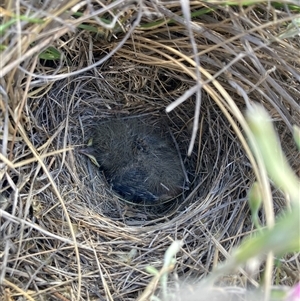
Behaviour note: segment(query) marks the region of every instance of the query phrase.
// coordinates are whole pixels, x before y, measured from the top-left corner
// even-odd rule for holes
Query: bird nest
[[[124,28],[118,32],[93,33],[83,26],[71,32],[66,25],[62,26],[62,19],[69,20],[70,15],[53,18],[53,26],[61,26],[52,40],[50,27],[44,27],[40,37],[44,47],[49,46],[59,49],[61,59],[51,60],[25,56],[23,65],[15,70],[8,60],[2,100],[4,127],[8,134],[2,137],[8,156],[7,168],[1,175],[2,216],[1,223],[2,278],[7,278],[5,295],[17,296],[16,286],[36,300],[73,300],[79,294],[83,300],[136,300],[150,283],[153,276],[145,271],[148,266],[158,269],[162,268],[165,251],[174,240],[183,240],[184,244],[178,256],[169,285],[179,288],[182,283],[195,283],[207,275],[215,264],[227,258],[229,251],[254,230],[247,201],[248,190],[256,179],[245,145],[245,136],[237,116],[244,111],[248,101],[259,101],[266,107],[275,120],[285,152],[293,168],[299,172],[299,155],[293,143],[291,132],[292,124],[300,124],[299,111],[300,94],[296,83],[300,68],[299,55],[299,42],[271,42],[278,34],[280,28],[271,27],[272,17],[258,5],[239,14],[235,9],[219,7],[211,13],[194,16],[193,39],[179,16],[180,4],[170,7],[147,2],[140,17],[134,18],[132,22],[148,22],[149,26],[141,27],[128,38],[131,29]],[[110,188],[98,167],[78,151],[87,144],[90,138],[90,128],[102,121],[133,116],[150,119],[153,123],[163,119],[174,140],[189,179],[189,189],[170,201],[162,204],[134,204],[121,199]],[[234,284],[244,287],[247,282],[256,285],[260,279],[244,272],[221,280],[222,285]],[[202,95],[186,94],[199,78],[196,71],[192,53],[196,43],[199,53],[202,89],[195,89]],[[273,189],[275,211],[279,213],[286,204],[281,192]],[[127,5],[120,7],[131,16],[133,11],[141,9]],[[291,285],[295,280],[290,277],[282,277],[281,284]],[[223,90],[229,92],[234,108],[224,97]],[[286,13],[277,11],[277,19],[287,18]],[[262,22],[259,30],[251,22]],[[294,258],[286,268],[293,270]],[[263,28],[269,25],[267,39]],[[192,6],[191,10],[200,11],[200,7]],[[259,12],[261,16],[258,21],[254,12]],[[149,15],[158,21],[149,21]],[[264,211],[260,217],[264,222]]]

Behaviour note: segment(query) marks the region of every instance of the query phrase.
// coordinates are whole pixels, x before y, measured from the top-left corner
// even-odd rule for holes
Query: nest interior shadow
[[[175,141],[172,141],[171,136],[166,127],[162,122],[156,124],[152,124],[145,118],[120,118],[98,123],[91,131],[91,137],[90,144],[79,152],[89,157],[102,170],[112,189],[126,200],[135,203],[153,205],[169,201],[180,194],[189,182],[179,151],[177,151]]]

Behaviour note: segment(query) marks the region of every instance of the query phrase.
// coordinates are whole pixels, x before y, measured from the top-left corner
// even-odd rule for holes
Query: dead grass
[[[181,283],[195,283],[206,276],[216,264],[227,258],[232,248],[240,243],[241,239],[254,231],[247,202],[247,192],[254,181],[260,178],[259,169],[245,138],[244,111],[249,102],[263,103],[274,120],[290,163],[299,176],[299,155],[292,140],[292,124],[300,125],[299,85],[300,77],[299,38],[280,39],[278,35],[286,29],[286,24],[300,15],[283,6],[279,9],[269,8],[259,3],[245,8],[214,6],[208,14],[201,12],[211,7],[196,2],[191,3],[192,20],[191,28],[198,51],[199,67],[195,62],[191,39],[183,20],[179,2],[160,4],[148,1],[137,4],[120,1],[109,3],[94,1],[81,2],[69,1],[35,3],[7,1],[2,13],[2,24],[21,14],[23,18],[6,29],[0,38],[3,49],[1,56],[1,135],[2,143],[0,183],[1,187],[0,249],[1,253],[0,283],[4,300],[136,300],[153,278],[145,270],[147,266],[161,268],[165,251],[173,240],[183,239],[184,243],[170,281],[170,286],[181,287]],[[190,189],[172,203],[155,206],[136,206],[120,201],[109,189],[94,165],[76,151],[89,140],[89,127],[101,120],[123,116],[150,116],[154,120],[166,115],[165,109],[174,107],[167,116],[169,127],[177,142],[191,182]],[[296,282],[299,258],[282,259],[282,265],[273,269],[273,284],[290,286]],[[222,286],[255,287],[259,285],[261,275],[243,270],[222,280]],[[60,60],[41,60],[38,55],[50,45],[60,52]],[[279,213],[287,205],[284,196],[273,189],[274,212]],[[114,15],[118,21],[111,29],[103,20],[111,20]],[[270,213],[262,211],[261,218],[264,224]],[[196,85],[196,93],[182,97]],[[178,301],[186,297],[178,295]]]

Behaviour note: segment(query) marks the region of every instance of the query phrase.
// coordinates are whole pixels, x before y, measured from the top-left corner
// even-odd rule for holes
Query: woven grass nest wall
[[[249,189],[257,178],[241,122],[248,103],[262,103],[272,117],[289,163],[299,175],[299,154],[292,138],[292,126],[300,124],[300,79],[299,38],[286,37],[288,23],[297,16],[288,5],[269,8],[263,3],[241,8],[236,6],[210,5],[199,2],[190,2],[191,22],[186,27],[180,2],[158,3],[154,1],[134,2],[75,1],[21,1],[19,5],[7,0],[2,12],[2,24],[21,14],[1,34],[1,129],[2,149],[0,181],[1,187],[1,230],[0,235],[2,300],[129,300],[137,300],[149,285],[153,276],[146,271],[146,267],[162,268],[165,251],[174,240],[183,240],[183,248],[179,251],[168,283],[177,291],[172,300],[187,300],[182,286],[195,284],[209,274],[214,265],[227,259],[229,252],[254,230],[247,199]],[[121,200],[112,192],[96,166],[77,151],[87,144],[90,137],[89,129],[97,123],[114,118],[129,118],[133,116],[150,119],[154,122],[163,119],[175,140],[190,181],[189,188],[171,202],[151,206],[130,204]],[[254,275],[241,271],[223,278],[219,283],[223,286],[256,287],[261,280],[259,274]],[[299,260],[296,256],[283,261],[277,284],[291,286],[296,282]],[[273,187],[274,209],[277,215],[286,206],[285,196]],[[160,285],[155,283],[146,299],[159,291]],[[265,223],[265,212],[261,211],[261,221]],[[242,293],[236,289],[235,294],[242,298]]]

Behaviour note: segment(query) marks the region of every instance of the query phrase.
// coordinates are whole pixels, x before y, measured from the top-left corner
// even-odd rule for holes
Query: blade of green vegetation
[[[60,59],[61,55],[61,53],[55,48],[51,46],[49,47],[41,53],[39,54],[39,58],[47,60],[55,60]]]
[[[281,189],[290,196],[291,201],[295,204],[300,202],[300,183],[286,159],[280,146],[279,140],[273,127],[271,122],[271,118],[262,106],[254,104],[251,110],[248,110],[247,115],[249,125],[255,137],[256,141],[261,153],[269,176],[273,180],[277,187]]]

